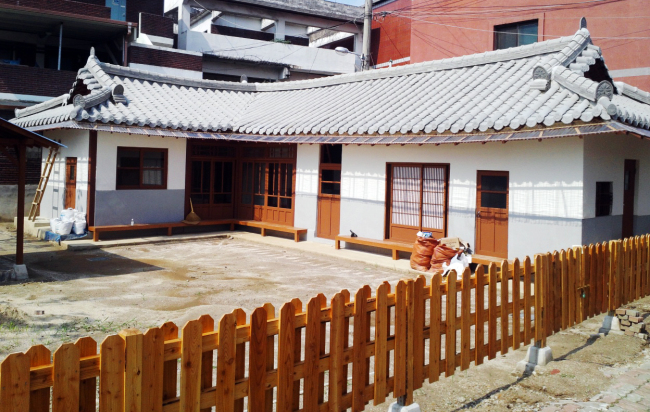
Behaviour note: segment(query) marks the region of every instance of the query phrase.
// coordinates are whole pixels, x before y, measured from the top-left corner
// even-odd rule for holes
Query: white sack
[[[69,222],[74,221],[74,218],[76,210],[71,208],[70,208],[63,210],[60,215],[60,217],[61,221],[65,222]]]
[[[54,218],[50,219],[50,231],[54,233],[57,233],[58,227],[61,221],[59,218]]]
[[[59,223],[57,232],[56,233],[60,235],[69,235],[71,232],[73,226],[73,222],[71,221],[63,221]]]
[[[85,233],[86,225],[86,221],[82,221],[76,220],[75,221],[73,225],[73,233],[78,234],[76,235],[81,235]]]
[[[464,253],[459,253],[451,259],[450,264],[443,263],[442,268],[444,270],[443,277],[448,275],[451,270],[455,270],[458,276],[462,275],[465,268],[469,266],[470,261]]]

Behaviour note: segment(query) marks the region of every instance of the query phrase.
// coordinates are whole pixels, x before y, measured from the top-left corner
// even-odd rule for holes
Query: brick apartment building
[[[574,33],[582,16],[586,17],[592,37],[605,53],[608,59],[606,63],[614,80],[618,80],[645,90],[650,90],[650,32],[648,24],[647,0],[604,0],[598,3],[560,0],[517,0],[503,1],[489,0],[478,3],[472,0],[462,0],[454,2],[441,2],[430,0],[380,0],[375,2],[373,29],[373,52],[374,64],[384,68],[392,58],[394,65],[397,60],[414,63],[482,52],[552,39]]]

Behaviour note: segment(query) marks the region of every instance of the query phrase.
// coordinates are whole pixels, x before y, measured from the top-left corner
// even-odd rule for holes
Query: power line
[[[432,24],[442,26],[460,29],[474,31],[494,33],[501,34],[513,34],[509,32],[493,30],[480,29],[476,28],[453,25],[425,20],[407,16],[401,16],[401,17],[420,22],[428,24]],[[599,39],[622,40],[650,40],[650,37],[630,37],[608,36],[591,36],[592,39]],[[565,37],[567,36],[552,35],[544,33],[543,36],[546,37],[551,37],[558,38]],[[521,33],[518,35],[533,36],[537,37],[537,34],[529,34]]]

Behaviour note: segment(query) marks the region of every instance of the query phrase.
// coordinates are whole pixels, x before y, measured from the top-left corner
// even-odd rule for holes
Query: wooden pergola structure
[[[0,151],[9,159],[13,162],[18,169],[17,222],[16,254],[15,261],[15,265],[23,265],[24,220],[25,200],[26,168],[26,147],[44,147],[49,148],[66,147],[59,143],[28,130],[20,127],[0,118]],[[6,148],[14,148],[17,155],[17,158],[10,153]]]

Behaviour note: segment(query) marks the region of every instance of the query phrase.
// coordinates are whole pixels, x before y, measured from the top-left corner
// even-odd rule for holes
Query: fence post
[[[543,347],[545,343],[543,320],[542,311],[543,302],[542,298],[543,294],[542,290],[543,282],[543,259],[542,255],[538,254],[535,257],[535,282],[534,286],[535,304],[535,309],[534,313],[535,321],[535,346],[539,347]]]
[[[126,329],[119,332],[119,336],[124,340],[125,348],[124,405],[125,412],[142,412],[142,382],[143,360],[143,335],[138,329]]]
[[[30,404],[30,357],[22,353],[9,354],[0,365],[0,412],[28,411]]]

